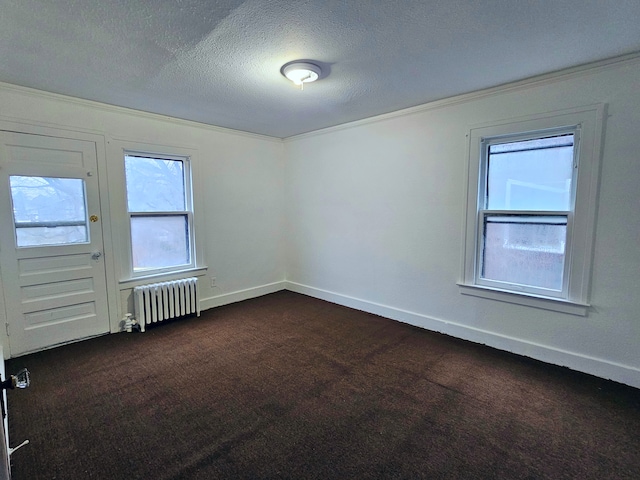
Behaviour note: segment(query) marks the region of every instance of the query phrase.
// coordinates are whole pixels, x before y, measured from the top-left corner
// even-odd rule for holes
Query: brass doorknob
[[[98,221],[98,216],[96,215],[91,215],[89,218],[90,222],[94,223]]]

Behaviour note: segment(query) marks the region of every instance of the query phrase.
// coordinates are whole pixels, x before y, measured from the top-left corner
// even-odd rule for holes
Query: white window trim
[[[203,193],[197,149],[189,146],[163,145],[142,142],[129,139],[110,137],[108,141],[108,149],[113,160],[118,162],[119,168],[110,168],[109,173],[109,185],[116,185],[115,190],[122,191],[121,195],[110,194],[109,199],[112,212],[122,212],[114,218],[114,232],[117,248],[122,252],[131,252],[130,241],[131,236],[126,193],[126,183],[124,161],[124,156],[129,153],[165,158],[175,157],[183,159],[187,156],[190,160],[191,178],[191,195],[193,219],[191,237],[193,243],[192,252],[192,265],[188,267],[177,267],[170,271],[162,271],[155,270],[134,275],[132,263],[131,253],[126,253],[117,257],[115,262],[119,284],[125,286],[143,284],[145,279],[156,282],[180,278],[187,276],[199,275],[207,271],[205,247],[199,236],[199,232],[204,231],[204,222]]]
[[[462,294],[572,314],[586,316],[590,306],[588,301],[589,295],[597,204],[597,200],[605,108],[604,104],[588,106],[492,122],[470,127],[467,136],[467,147],[468,159],[466,171],[466,193],[461,281],[457,282]],[[568,235],[566,272],[568,276],[566,296],[561,298],[498,288],[478,282],[476,270],[479,240],[478,199],[482,183],[481,170],[484,165],[481,150],[484,138],[516,135],[572,127],[577,127],[581,135],[576,145],[579,161],[572,224]]]

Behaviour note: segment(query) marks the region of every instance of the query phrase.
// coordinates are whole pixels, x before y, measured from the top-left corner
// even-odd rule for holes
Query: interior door
[[[108,308],[99,203],[96,144],[88,141],[0,131],[0,269],[4,291],[10,351],[13,357],[25,353],[99,334],[109,332]]]

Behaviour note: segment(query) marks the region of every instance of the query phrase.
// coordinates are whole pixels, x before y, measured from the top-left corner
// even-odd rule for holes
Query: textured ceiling
[[[286,137],[384,113],[605,58],[640,51],[640,0],[348,0],[5,0],[0,0],[0,81],[239,130],[279,137]],[[300,91],[280,74],[281,65],[296,59],[312,59],[324,69],[320,80]]]

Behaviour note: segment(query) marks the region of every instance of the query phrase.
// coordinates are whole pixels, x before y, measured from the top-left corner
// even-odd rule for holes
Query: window
[[[188,157],[148,155],[125,151],[125,174],[131,245],[131,258],[133,275],[138,276],[194,267],[193,242],[193,220],[190,167]]]
[[[49,177],[12,175],[9,179],[13,208],[16,242],[17,247],[23,247],[85,243],[89,242],[89,230],[87,226],[85,194],[85,184],[82,179],[72,178],[57,178]]]
[[[557,297],[566,297],[565,267],[567,235],[572,217],[574,161],[574,142],[577,132],[572,127],[569,131],[533,133],[531,138],[512,141],[508,138],[486,139],[482,141],[483,170],[478,212],[480,231],[478,236],[477,273],[476,280],[478,284]]]
[[[595,214],[595,204],[599,166],[599,145],[603,107],[593,107],[474,128],[469,133],[468,196],[462,293],[578,314],[586,314]]]

